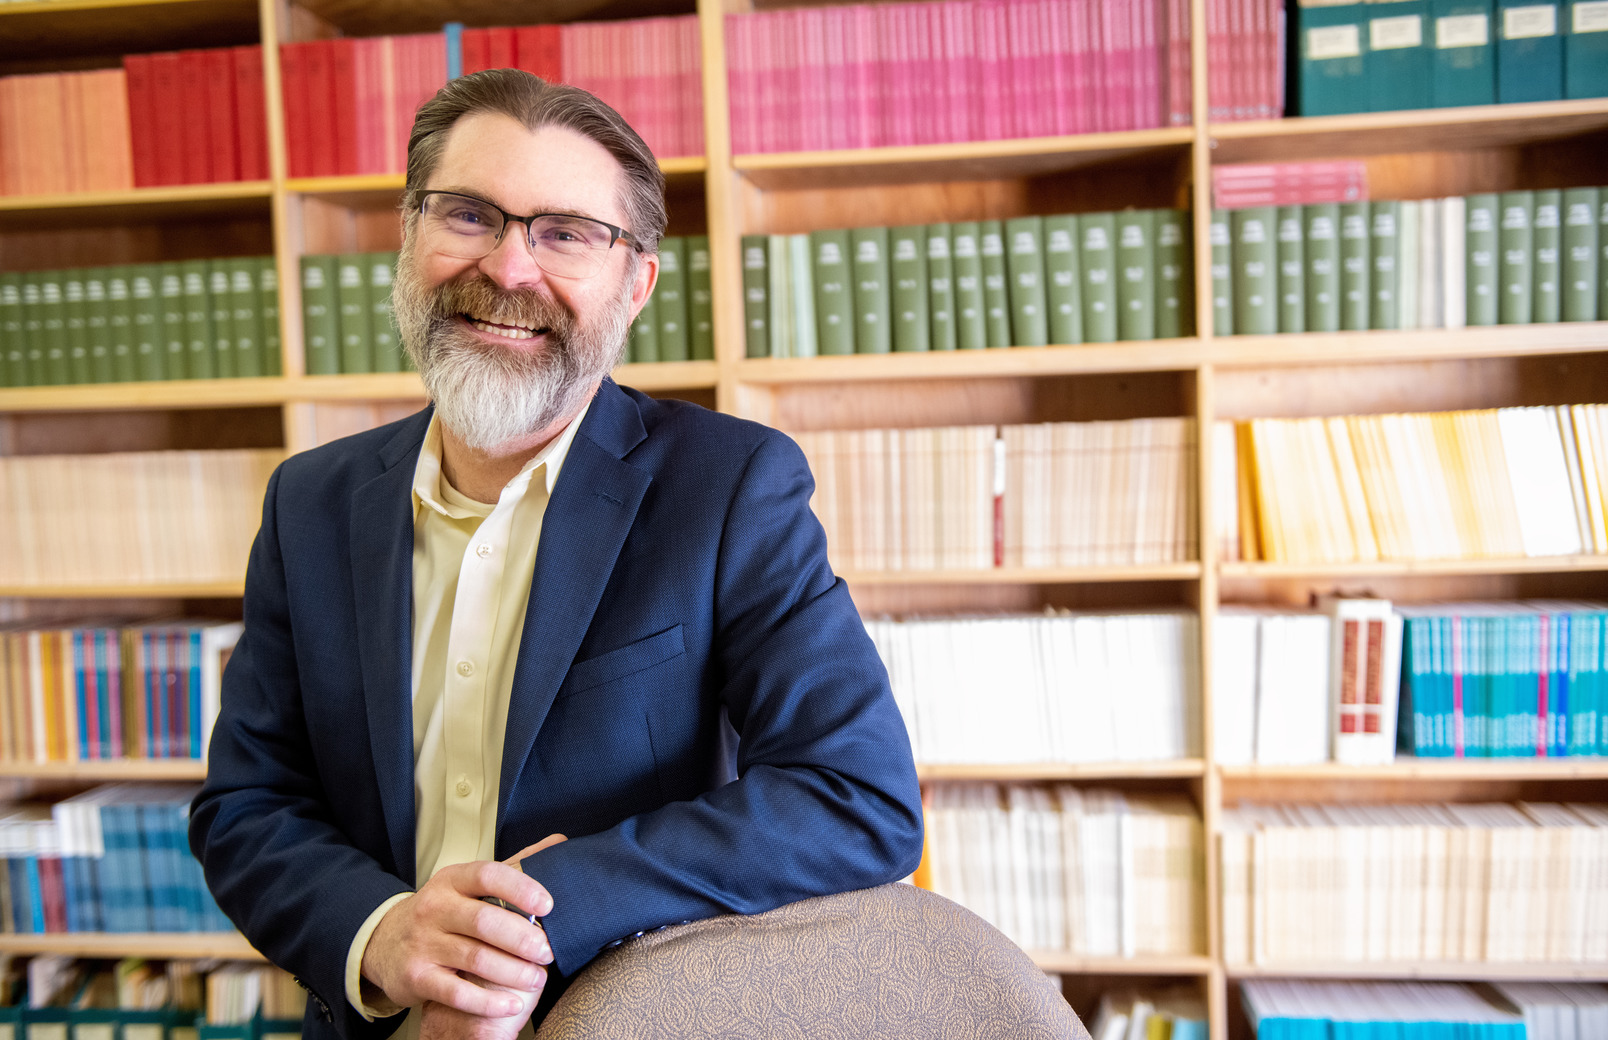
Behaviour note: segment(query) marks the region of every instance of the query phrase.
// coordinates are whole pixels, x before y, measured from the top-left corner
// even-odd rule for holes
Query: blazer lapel
[[[371,751],[395,868],[401,878],[412,883],[416,872],[411,693],[412,560],[414,535],[411,490],[418,454],[430,414],[427,410],[405,424],[379,453],[385,471],[353,492],[349,531],[354,604],[360,616],[356,627]]]
[[[620,459],[646,436],[636,404],[611,381],[604,382],[572,444],[545,512],[510,699],[499,787],[498,820],[502,821],[539,730],[585,636],[652,476]]]

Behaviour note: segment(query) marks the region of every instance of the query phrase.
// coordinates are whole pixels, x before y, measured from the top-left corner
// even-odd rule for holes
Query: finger
[[[567,836],[560,834],[553,834],[528,847],[504,861],[508,865],[517,867],[526,858],[542,850],[567,840]]]
[[[537,932],[542,952],[531,956],[510,952],[494,944],[464,936],[453,936],[440,962],[444,966],[460,973],[472,974],[495,986],[524,991],[531,989],[543,976],[542,964],[551,963],[551,953],[546,948],[546,941],[540,930],[516,920],[517,924],[528,932]],[[505,911],[491,906],[491,911],[513,917]]]
[[[475,946],[488,947],[533,964],[551,963],[552,953],[544,930],[530,922],[526,916],[487,902],[462,900],[463,914],[456,917],[449,931]],[[455,950],[459,956],[474,956],[475,950],[469,946],[460,946]],[[478,972],[472,964],[454,963],[455,968]],[[519,988],[518,982],[510,983],[500,978],[494,981]]]
[[[545,888],[518,868],[507,864],[488,861],[477,861],[446,868],[443,872],[456,890],[462,894],[477,899],[486,895],[500,898],[530,914],[542,916],[551,911],[552,898]]]
[[[467,1014],[490,1018],[504,1018],[520,1013],[526,1001],[520,994],[482,987],[461,977],[455,972],[443,970],[420,979],[418,990],[423,999],[436,1002]],[[545,985],[545,972],[541,972],[541,984]]]

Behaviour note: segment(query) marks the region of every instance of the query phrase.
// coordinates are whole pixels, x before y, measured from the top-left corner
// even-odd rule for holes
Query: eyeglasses
[[[510,223],[523,223],[527,229],[527,240],[535,261],[548,275],[565,278],[586,278],[598,273],[610,248],[618,241],[635,242],[629,232],[608,223],[583,216],[553,213],[518,216],[480,198],[451,192],[431,190],[421,193],[420,207],[422,240],[432,251],[463,259],[480,259],[493,252]]]

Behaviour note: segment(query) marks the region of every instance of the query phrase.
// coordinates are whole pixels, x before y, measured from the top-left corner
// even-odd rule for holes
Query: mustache
[[[567,336],[573,329],[574,318],[569,310],[552,298],[528,289],[504,289],[483,276],[467,282],[451,282],[440,285],[434,294],[433,307],[434,317],[448,319],[463,314],[497,318],[508,323]]]

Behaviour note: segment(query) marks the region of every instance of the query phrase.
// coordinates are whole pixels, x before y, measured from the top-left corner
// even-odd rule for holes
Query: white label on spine
[[[1557,31],[1556,4],[1545,4],[1522,7],[1508,8],[1503,11],[1503,37],[1509,40],[1545,37],[1555,35]]]
[[[1608,0],[1586,0],[1586,2],[1575,3],[1572,8],[1572,32],[1578,34],[1608,31]]]
[[[1438,17],[1436,23],[1436,48],[1447,49],[1478,46],[1487,46],[1489,42],[1489,20],[1485,14]]]
[[[1307,56],[1309,60],[1326,60],[1361,56],[1361,42],[1360,27],[1355,24],[1310,28],[1307,33]]]
[[[1382,50],[1412,48],[1422,46],[1423,40],[1421,15],[1409,15],[1384,18],[1371,19],[1369,24],[1370,32],[1370,48],[1375,51]]]

